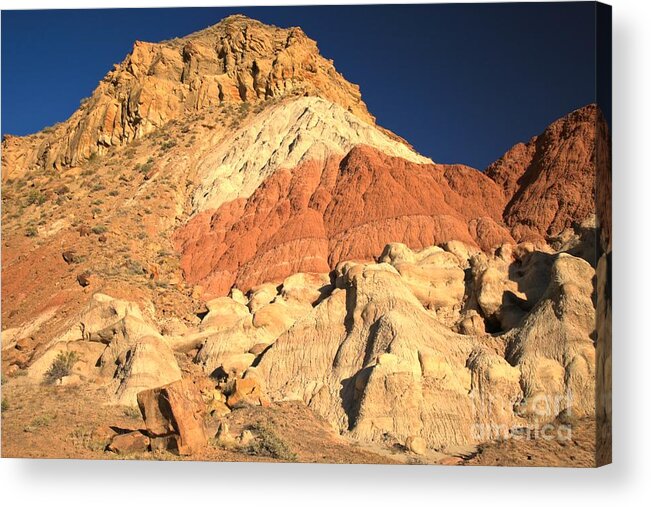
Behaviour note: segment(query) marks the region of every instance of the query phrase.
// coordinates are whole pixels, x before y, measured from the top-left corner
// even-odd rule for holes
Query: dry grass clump
[[[258,438],[254,439],[248,446],[246,450],[247,453],[258,456],[267,456],[284,461],[297,461],[297,456],[277,434],[267,425],[261,423],[257,423],[248,427]]]

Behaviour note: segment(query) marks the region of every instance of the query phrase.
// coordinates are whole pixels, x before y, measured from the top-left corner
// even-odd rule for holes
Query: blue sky
[[[333,59],[338,70],[349,80],[360,85],[363,98],[381,125],[406,138],[418,151],[441,163],[463,163],[482,169],[518,141],[526,141],[558,117],[595,100],[595,8],[592,2],[565,3],[291,7],[2,11],[2,133],[25,135],[67,118],[93,90],[113,64],[122,61],[136,40],[157,41],[182,36],[216,23],[228,14],[240,13],[281,27],[300,26],[317,42],[323,56]]]

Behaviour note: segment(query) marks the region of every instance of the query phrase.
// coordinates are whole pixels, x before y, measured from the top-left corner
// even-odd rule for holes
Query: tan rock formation
[[[595,414],[595,346],[593,338],[595,327],[595,309],[592,300],[594,269],[584,260],[562,253],[554,260],[549,284],[542,298],[524,319],[520,327],[511,331],[507,356],[509,363],[517,365],[522,373],[521,383],[524,397],[520,413],[543,420],[553,419],[560,411],[567,410],[571,416],[580,417]]]
[[[181,379],[181,371],[171,349],[159,338],[152,336],[145,336],[138,339],[132,347],[120,355],[117,360],[117,367],[114,377],[120,382],[116,392],[117,402],[120,404],[136,406],[138,393],[153,386],[165,385]]]
[[[343,270],[337,289],[308,315],[292,326],[263,356],[256,371],[263,377],[266,388],[274,399],[301,399],[340,429],[364,440],[379,440],[387,433],[405,441],[408,437],[421,436],[429,446],[473,442],[474,406],[469,394],[474,373],[466,367],[466,361],[475,345],[468,338],[452,333],[424,308],[402,280],[400,274],[389,264],[365,265],[348,264]]]
[[[289,95],[318,95],[350,111],[365,122],[375,123],[363,102],[358,87],[349,83],[334,69],[333,62],[320,56],[315,42],[307,37],[300,28],[285,29],[269,26],[242,16],[230,16],[216,25],[182,38],[159,43],[137,42],[126,59],[107,74],[93,93],[70,118],[45,132],[24,138],[12,137],[3,143],[3,177],[20,175],[34,166],[55,167],[77,165],[95,154],[103,155],[112,147],[140,139],[172,120],[224,104],[253,104]]]
[[[152,323],[143,314],[139,306],[134,302],[114,298],[97,292],[83,312],[79,322],[73,323],[69,329],[50,343],[28,368],[28,378],[40,383],[54,360],[60,352],[74,352],[78,358],[71,371],[84,379],[110,385],[115,397],[106,401],[127,405],[135,405],[137,392],[163,385],[181,379],[181,371],[171,349]]]
[[[339,429],[363,440],[380,441],[388,435],[403,441],[419,437],[430,447],[478,442],[509,436],[511,430],[530,421],[549,421],[562,412],[582,417],[594,411],[594,344],[590,336],[594,325],[591,282],[594,270],[583,260],[564,253],[530,260],[525,257],[531,253],[525,245],[499,250],[491,261],[504,263],[507,274],[515,266],[527,272],[516,275],[524,296],[530,296],[531,314],[523,310],[522,322],[499,340],[508,345],[506,358],[485,346],[481,317],[470,309],[458,323],[466,336],[455,334],[419,301],[410,280],[389,264],[342,263],[337,269],[337,288],[312,311],[287,330],[263,355],[254,373],[274,400],[301,399]],[[415,253],[401,245],[388,245],[382,259],[398,263],[403,259],[419,262],[445,252],[431,248]],[[541,401],[548,412],[539,415]],[[542,290],[537,283],[551,279]]]

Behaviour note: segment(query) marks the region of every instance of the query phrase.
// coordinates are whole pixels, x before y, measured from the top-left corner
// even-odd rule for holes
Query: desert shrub
[[[45,374],[44,379],[44,383],[49,384],[53,384],[58,380],[70,374],[74,365],[78,360],[78,356],[76,352],[72,351],[66,351],[68,352],[61,351],[57,356]]]
[[[91,187],[91,191],[94,192],[100,191],[105,189],[105,187],[104,185],[100,183],[96,183]]]
[[[25,232],[25,236],[29,237],[33,237],[37,236],[38,233],[35,227],[31,226],[27,228]]]
[[[39,428],[48,427],[53,421],[57,416],[49,414],[45,414],[32,419],[29,425],[25,426],[24,431],[27,432],[33,432]]]
[[[112,190],[107,194],[110,196],[114,197],[119,195],[119,191],[117,190]]]
[[[131,274],[138,275],[142,275],[146,274],[146,270],[142,265],[141,263],[132,259],[127,259],[125,265],[127,269]]]
[[[9,403],[7,399],[6,398],[2,398],[1,404],[0,408],[3,413],[9,409]]]
[[[106,438],[96,437],[92,429],[77,428],[68,435],[68,439],[75,447],[79,447],[98,452],[99,451],[104,451],[106,447],[110,442],[110,438]]]
[[[47,199],[44,194],[37,190],[33,188],[29,193],[26,199],[27,205],[40,205],[44,203]]]
[[[102,225],[98,225],[91,228],[91,233],[99,235],[105,233],[109,230],[108,229],[106,226]]]
[[[250,107],[250,103],[246,102],[242,102],[239,107],[239,114],[243,116],[245,116],[249,113]]]
[[[150,157],[144,164],[136,164],[134,167],[135,171],[144,174],[148,173],[151,170],[153,166],[154,162],[153,158]]]
[[[266,456],[285,461],[296,461],[297,455],[291,451],[285,442],[267,425],[256,423],[248,428],[259,436],[247,447],[246,451],[250,454],[261,456]]]
[[[161,149],[164,151],[166,151],[176,146],[176,141],[172,140],[168,141],[167,141],[161,144]]]

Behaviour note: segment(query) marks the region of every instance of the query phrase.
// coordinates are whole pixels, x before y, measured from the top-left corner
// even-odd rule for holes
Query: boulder
[[[216,440],[220,445],[229,447],[236,444],[236,439],[231,433],[227,421],[221,421],[218,427],[215,437]]]
[[[427,450],[427,445],[424,439],[420,437],[416,436],[411,436],[406,439],[405,446],[409,451],[415,454],[422,455],[426,454]]]
[[[221,367],[224,371],[224,372],[230,376],[241,376],[251,365],[255,359],[255,355],[250,353],[244,353],[242,354],[233,354],[226,356],[223,360]]]
[[[77,275],[76,280],[77,278],[77,281],[81,287],[86,287],[90,285],[91,281],[91,277],[90,273],[85,272]]]
[[[267,399],[262,390],[259,384],[255,379],[246,377],[244,378],[235,380],[233,389],[227,400],[227,405],[232,409],[244,404],[253,405],[264,405],[268,404]]]
[[[460,334],[475,336],[480,336],[486,333],[484,321],[477,311],[473,310],[469,310],[460,320],[457,325],[457,329]]]
[[[140,431],[133,431],[127,433],[119,434],[112,438],[107,450],[123,455],[145,452],[149,450],[150,444],[150,438]]]
[[[204,404],[196,387],[189,379],[177,381],[159,388],[138,392],[138,405],[146,425],[146,433],[152,440],[152,446],[158,446],[162,443],[164,447],[181,455],[190,455],[198,451],[207,444],[207,440],[204,424]]]
[[[229,297],[219,297],[206,302],[208,312],[202,320],[200,326],[202,330],[210,329],[215,330],[224,330],[229,329],[237,325],[243,320],[250,319],[250,313],[247,306]]]
[[[120,404],[136,406],[137,396],[140,391],[165,385],[181,379],[181,371],[172,350],[159,338],[155,336],[145,336],[140,339],[130,348],[124,351],[116,360],[117,364],[115,379],[119,383],[116,390],[116,401]]]
[[[251,312],[254,313],[273,301],[278,294],[277,285],[272,283],[266,283],[252,288],[249,292],[249,302],[248,306]]]
[[[329,275],[325,273],[296,273],[286,278],[283,282],[280,294],[285,301],[295,301],[301,303],[306,303],[310,305],[314,305],[326,296],[333,288],[331,284]]]

